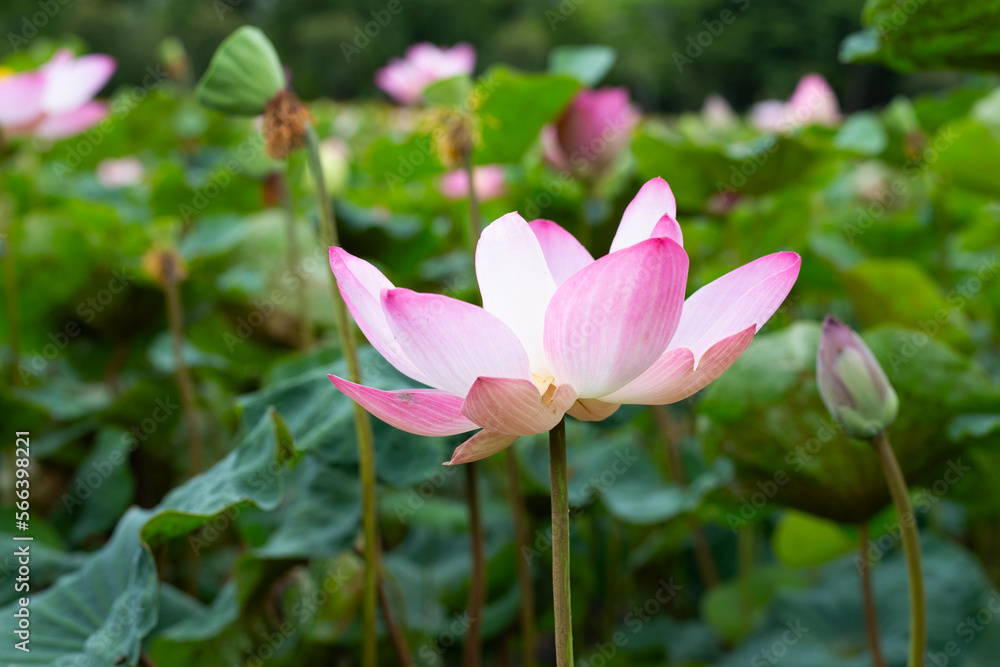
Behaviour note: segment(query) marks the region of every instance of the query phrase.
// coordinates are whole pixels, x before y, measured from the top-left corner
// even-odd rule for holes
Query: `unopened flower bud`
[[[886,430],[895,420],[898,410],[898,398],[886,375],[870,350],[857,334],[833,316],[828,315],[824,321],[817,356],[817,383],[822,400],[831,414],[847,435],[861,439],[869,439]]]

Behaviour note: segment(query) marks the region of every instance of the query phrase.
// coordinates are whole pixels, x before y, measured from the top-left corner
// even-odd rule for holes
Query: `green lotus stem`
[[[869,530],[867,524],[862,523],[859,528],[859,552],[860,574],[865,618],[866,634],[875,667],[887,667],[881,651],[877,615],[871,583],[870,572],[867,551],[869,539]]]
[[[755,533],[753,524],[749,524],[740,528],[737,535],[737,548],[740,608],[745,631],[749,631],[752,626],[753,603],[752,598],[752,579],[755,562]]]
[[[554,613],[557,667],[573,667],[572,616],[571,603],[569,512],[565,422],[564,418],[549,432],[552,527],[552,554]]]
[[[521,595],[520,604],[521,608],[520,617],[522,649],[522,657],[521,664],[525,667],[535,667],[536,626],[533,583],[530,564],[524,556],[529,542],[529,531],[527,514],[520,482],[520,473],[513,447],[508,447],[505,451],[505,458],[509,501],[514,521],[515,537],[515,545],[517,549],[517,573]]]
[[[926,603],[923,580],[918,530],[905,479],[891,446],[887,435],[884,431],[873,438],[873,443],[881,463],[898,517],[907,567],[910,601],[910,638],[908,667],[923,667],[926,644]]]
[[[9,206],[6,197],[6,177],[3,165],[4,144],[2,135],[0,135],[0,232],[5,237],[3,265],[3,278],[5,289],[5,305],[9,346],[11,351],[11,386],[19,386],[21,378],[19,373],[20,355],[20,335],[21,331],[16,259],[16,245],[18,232],[16,207],[12,201]]]
[[[463,167],[467,175],[468,181],[469,218],[468,220],[467,239],[474,263],[477,244],[482,227],[481,222],[481,216],[478,198],[475,191],[474,176],[474,169],[472,161],[471,151],[463,157]]]
[[[176,379],[181,397],[183,410],[189,431],[189,443],[190,473],[192,477],[198,475],[203,469],[203,445],[195,395],[194,384],[184,358],[184,338],[183,309],[176,266],[172,257],[164,263],[163,285],[167,306],[168,325],[170,332]]]
[[[481,663],[481,634],[483,611],[486,595],[486,564],[484,550],[484,537],[479,504],[476,463],[472,462],[465,465],[467,501],[470,519],[470,535],[472,568],[467,606],[469,618],[469,625],[464,637],[463,648],[463,667],[479,667]]]
[[[287,258],[289,269],[294,276],[298,276],[299,257],[298,238],[295,221],[295,210],[290,185],[285,174],[277,173],[276,176],[278,180],[282,205],[285,215],[286,236],[288,247]],[[308,294],[306,282],[302,280],[299,287],[298,298],[299,321],[303,347],[310,348],[314,345],[314,339],[308,301]]]
[[[366,667],[377,667],[377,632],[376,619],[378,600],[377,586],[378,574],[378,541],[374,439],[369,414],[360,404],[353,402],[353,406],[359,455],[359,467],[362,490],[362,503],[365,571],[363,594],[363,637],[362,664]],[[327,193],[319,151],[319,141],[314,128],[310,124],[307,128],[306,147],[309,167],[313,178],[325,243],[330,246],[339,246],[339,240],[331,201]],[[337,286],[336,276],[330,271],[338,332],[342,353],[346,361],[349,378],[354,383],[362,383],[361,372],[354,333],[346,306]]]

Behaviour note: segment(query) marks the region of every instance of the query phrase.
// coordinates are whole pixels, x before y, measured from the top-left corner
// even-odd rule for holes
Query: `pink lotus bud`
[[[831,414],[848,436],[863,439],[871,438],[882,432],[892,424],[898,413],[898,398],[882,368],[862,339],[846,325],[829,314],[824,321],[817,356],[817,384],[822,400]]]
[[[505,173],[502,167],[498,165],[485,165],[474,167],[473,178],[475,193],[479,201],[485,201],[501,197],[506,193],[505,178]],[[457,169],[443,174],[440,184],[440,190],[445,198],[455,201],[466,199],[468,195],[468,177],[465,169]]]
[[[449,49],[441,48],[429,43],[419,43],[411,46],[407,51],[405,59],[393,58],[387,65],[376,72],[375,84],[401,104],[410,105],[418,104],[425,88],[436,81],[464,74],[471,74],[475,67],[476,53],[472,46],[466,43],[460,43]]]
[[[570,168],[579,178],[596,179],[606,167],[612,163],[630,143],[632,131],[640,118],[630,101],[628,91],[624,88],[604,88],[596,90],[584,90],[578,93],[556,123],[554,129],[545,129],[542,139],[547,159],[558,168]]]
[[[724,97],[718,94],[714,93],[706,97],[703,103],[701,114],[704,121],[709,127],[722,128],[727,127],[735,123],[739,119],[732,107]]]
[[[806,74],[798,83],[795,90],[787,103],[776,100],[766,100],[754,105],[749,112],[749,122],[761,131],[776,133],[788,133],[798,128],[813,125],[835,126],[842,121],[838,102],[835,93],[824,78],[817,74]]]

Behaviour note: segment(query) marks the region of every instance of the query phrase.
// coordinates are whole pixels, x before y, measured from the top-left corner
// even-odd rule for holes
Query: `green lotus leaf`
[[[264,112],[267,102],[286,86],[286,82],[279,57],[270,40],[257,28],[245,26],[240,28],[223,41],[215,53],[206,72],[197,85],[196,94],[198,101],[205,107],[235,115],[257,115]]]

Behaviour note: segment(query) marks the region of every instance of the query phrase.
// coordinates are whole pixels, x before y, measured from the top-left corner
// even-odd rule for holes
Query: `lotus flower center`
[[[557,387],[554,383],[554,377],[550,375],[548,376],[540,376],[533,373],[533,379],[541,395],[543,404],[549,404],[552,400],[557,389]]]

